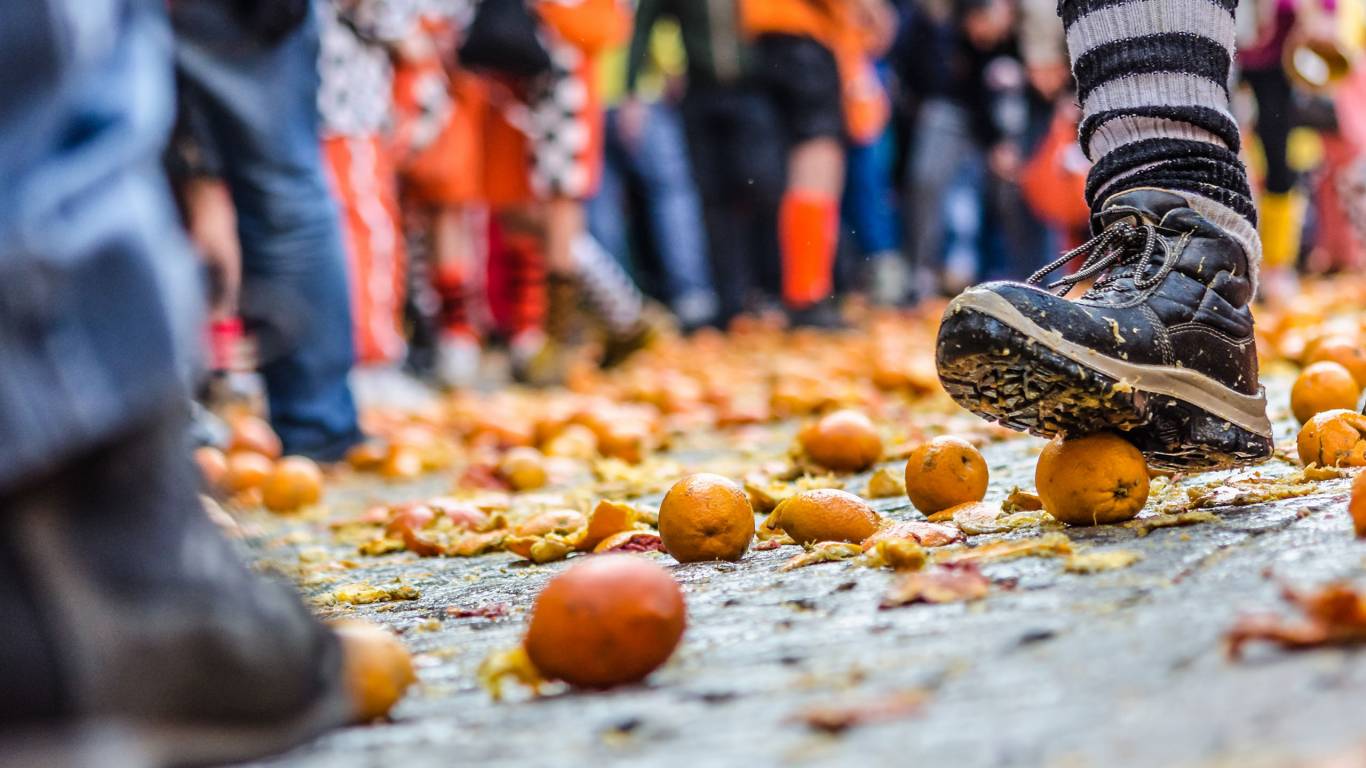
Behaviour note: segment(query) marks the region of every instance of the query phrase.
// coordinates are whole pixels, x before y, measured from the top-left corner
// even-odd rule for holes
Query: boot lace
[[[1173,267],[1169,252],[1152,224],[1146,222],[1139,225],[1119,221],[1091,239],[1059,257],[1030,276],[1026,282],[1032,285],[1040,285],[1048,275],[1080,256],[1085,255],[1085,260],[1076,272],[1049,283],[1043,287],[1058,296],[1063,296],[1074,286],[1103,272],[1108,272],[1099,278],[1088,293],[1105,288],[1124,275],[1132,275],[1136,287],[1141,290],[1152,288],[1164,280]],[[1150,278],[1144,277],[1160,247],[1163,252],[1162,267]],[[1132,270],[1118,268],[1132,266]]]

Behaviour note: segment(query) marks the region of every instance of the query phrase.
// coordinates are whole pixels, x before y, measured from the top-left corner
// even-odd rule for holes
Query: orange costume
[[[596,74],[598,54],[609,46],[621,43],[630,35],[630,14],[619,0],[539,0],[536,8],[548,32],[547,41],[554,67],[552,74],[517,92],[501,83],[490,82],[488,111],[484,128],[485,164],[483,175],[485,200],[494,208],[519,205],[552,197],[588,198],[596,191],[601,172],[603,145],[603,112]]]
[[[880,134],[890,116],[890,108],[885,94],[872,67],[870,51],[875,47],[879,32],[865,26],[852,9],[852,0],[739,0],[741,27],[750,38],[768,34],[777,34],[811,38],[828,48],[835,57],[842,82],[844,116],[849,138],[858,143],[870,142]]]

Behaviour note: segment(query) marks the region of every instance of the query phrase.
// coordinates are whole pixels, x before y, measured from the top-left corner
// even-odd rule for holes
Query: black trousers
[[[778,209],[786,181],[786,151],[780,120],[767,97],[757,88],[746,84],[732,85],[692,83],[681,104],[694,173],[703,203],[713,274],[725,319],[744,310],[755,291],[771,296],[779,292],[780,272],[777,232]]]

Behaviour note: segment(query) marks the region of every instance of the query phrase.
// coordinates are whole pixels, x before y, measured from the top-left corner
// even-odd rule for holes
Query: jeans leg
[[[622,153],[618,151],[619,136],[609,127],[614,123],[615,111],[609,111],[607,119],[606,146],[602,173],[597,193],[585,203],[586,226],[591,235],[623,266],[631,264],[630,242],[627,225],[628,216]]]
[[[243,314],[257,325],[265,324],[262,372],[266,383],[272,422],[288,451],[327,460],[338,458],[361,437],[347,376],[355,358],[340,221],[322,163],[316,102],[318,34],[313,18],[278,44],[268,46],[254,40],[238,25],[226,0],[184,0],[173,5],[178,50],[177,61],[186,99],[191,99],[208,116],[215,144],[237,207],[243,258]]]
[[[709,322],[716,314],[717,300],[706,259],[706,244],[702,221],[701,205],[684,143],[682,127],[675,109],[665,104],[652,104],[649,110],[642,137],[631,156],[636,174],[643,184],[654,243],[662,263],[666,296],[687,325]]]

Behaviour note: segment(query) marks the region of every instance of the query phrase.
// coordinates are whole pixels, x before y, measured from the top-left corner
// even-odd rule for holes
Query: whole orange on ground
[[[739,560],[747,550],[755,533],[754,512],[747,495],[737,484],[719,475],[700,473],[685,477],[674,484],[663,499],[658,517],[658,527],[664,548],[680,562],[692,562],[722,560]]]
[[[1349,409],[1336,409],[1316,414],[1304,424],[1297,437],[1297,448],[1300,460],[1303,465],[1317,464],[1321,466],[1366,466],[1366,416]]]
[[[227,457],[220,449],[210,446],[201,446],[195,450],[193,456],[206,486],[210,490],[218,490],[222,488],[228,471],[228,462]]]
[[[545,466],[545,458],[538,450],[528,447],[516,447],[508,451],[499,463],[498,471],[500,476],[516,491],[534,490],[545,485],[548,478]]]
[[[231,493],[237,493],[261,487],[274,470],[274,463],[270,458],[258,453],[246,451],[237,451],[227,457],[227,469],[223,481],[225,490]]]
[[[803,451],[815,462],[828,469],[844,472],[856,472],[868,468],[881,457],[883,448],[882,441],[872,421],[860,411],[846,409],[832,412],[806,428],[799,434],[799,442]]]
[[[782,501],[775,510],[778,524],[793,540],[800,544],[828,541],[860,542],[877,532],[881,518],[864,500],[853,494],[838,489],[817,489],[802,492]]]
[[[661,566],[635,555],[605,554],[590,557],[551,580],[535,601],[524,645],[531,662],[544,677],[587,688],[605,688],[641,681],[670,657],[680,641],[686,626],[686,609],[682,592],[670,574]]]
[[[1366,347],[1359,339],[1343,336],[1331,336],[1319,342],[1308,357],[1309,364],[1325,361],[1335,362],[1346,368],[1353,376],[1359,387],[1366,387]]]
[[[416,681],[411,655],[401,641],[391,631],[369,622],[352,619],[334,622],[331,626],[341,641],[343,659],[342,670],[343,683],[352,702],[355,722],[367,722],[386,715],[398,701],[409,686]]]
[[[905,473],[907,496],[917,509],[927,515],[964,503],[983,500],[987,489],[989,474],[985,461],[976,447],[966,440],[951,436],[940,436],[914,449],[908,458]]]
[[[281,441],[268,424],[261,418],[249,415],[243,415],[233,418],[229,424],[231,434],[228,453],[243,451],[258,453],[272,459],[278,459],[283,453]]]
[[[1123,438],[1111,433],[1099,433],[1073,439],[1054,438],[1041,452],[1036,467],[1036,486],[1045,511],[1060,521],[1073,525],[1111,524],[1131,519],[1143,508],[1149,494],[1149,479],[1145,460],[1137,448]]]
[[[1349,506],[1349,512],[1352,518],[1355,532],[1358,538],[1366,538],[1366,471],[1357,475],[1353,481]]]
[[[317,464],[307,457],[291,456],[278,461],[263,486],[262,500],[267,508],[276,512],[290,512],[317,503],[321,497],[323,485],[323,476]]]
[[[1303,424],[1318,413],[1338,409],[1350,409],[1356,406],[1361,388],[1350,371],[1339,363],[1328,361],[1320,361],[1307,366],[1298,376],[1291,390],[1291,409],[1296,419]]]

